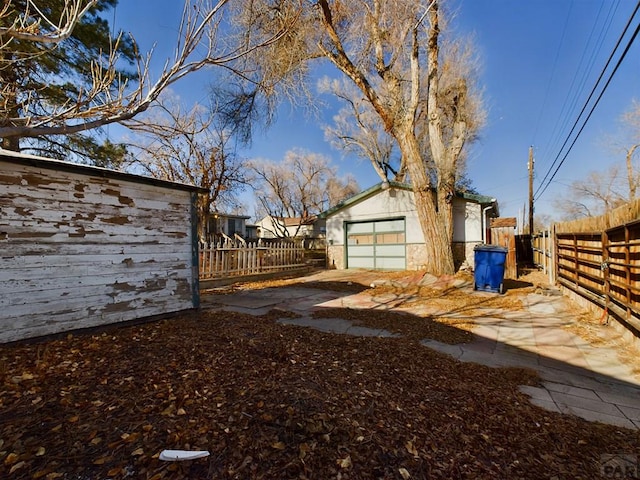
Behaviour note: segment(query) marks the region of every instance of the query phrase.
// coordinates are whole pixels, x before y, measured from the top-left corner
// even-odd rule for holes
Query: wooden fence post
[[[550,241],[549,260],[550,267],[549,270],[549,281],[550,285],[554,285],[557,278],[557,260],[556,256],[557,248],[557,238],[555,224],[553,224],[549,232]]]
[[[576,234],[572,234],[573,240],[573,244],[574,266],[574,280],[576,288],[579,286],[579,266],[578,243],[578,239]]]
[[[624,270],[625,268],[626,288],[626,301],[627,305],[626,310],[627,320],[630,319],[632,313],[631,306],[632,297],[631,295],[632,291],[631,286],[631,267],[632,263],[631,250],[631,245],[630,230],[629,225],[624,225],[625,251],[625,263]]]
[[[603,282],[604,312],[600,323],[608,324],[608,310],[610,294],[610,286],[609,263],[609,244],[607,231],[605,230],[601,234],[602,252],[602,262]]]

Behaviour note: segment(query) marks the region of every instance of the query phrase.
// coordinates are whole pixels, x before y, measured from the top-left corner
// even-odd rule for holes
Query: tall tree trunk
[[[455,274],[452,246],[452,212],[451,203],[444,202],[440,205],[429,177],[424,167],[417,140],[412,130],[397,134],[397,138],[401,152],[406,161],[407,169],[411,178],[417,213],[425,239],[426,259],[426,268],[431,274],[439,275]]]
[[[448,149],[444,145],[437,98],[438,92],[438,2],[431,3],[428,10],[430,25],[428,42],[429,92],[428,96],[429,134],[438,181],[436,193],[422,158],[415,129],[416,115],[420,101],[421,83],[421,66],[419,60],[418,32],[422,19],[410,30],[412,45],[410,56],[410,71],[411,79],[408,83],[410,91],[406,91],[407,82],[404,75],[398,75],[386,66],[384,56],[383,33],[381,29],[374,29],[372,37],[376,50],[376,66],[379,76],[384,84],[386,101],[382,101],[373,85],[351,60],[348,56],[333,22],[332,3],[327,0],[318,0],[322,15],[322,23],[333,49],[329,49],[321,42],[317,44],[321,52],[340,70],[347,75],[362,92],[380,117],[386,129],[396,140],[412,184],[417,212],[425,240],[427,270],[434,275],[455,274],[452,248],[453,216],[452,204],[455,180],[455,165],[461,148],[453,145]],[[380,2],[373,2],[376,6],[375,19],[379,19]],[[401,109],[390,108],[390,105],[402,105]]]
[[[453,200],[455,193],[456,162],[461,150],[464,139],[459,125],[457,135],[454,128],[454,139],[448,148],[443,139],[443,130],[440,107],[438,100],[439,90],[439,65],[438,61],[439,51],[439,28],[438,3],[434,1],[429,11],[430,26],[427,47],[428,85],[427,105],[429,142],[433,161],[436,168],[437,176],[435,213],[438,229],[438,240],[441,258],[439,274],[451,274],[455,273],[452,244],[453,240]]]
[[[430,175],[425,168],[415,130],[416,113],[419,105],[421,84],[419,55],[418,24],[411,31],[412,47],[410,63],[411,81],[409,106],[399,125],[392,131],[397,140],[412,183],[417,212],[425,240],[426,260],[426,269],[435,276],[455,273],[452,245],[452,195],[445,194],[446,201],[441,200],[441,191],[440,172],[438,168],[438,182],[437,189],[433,188]],[[431,32],[436,31],[429,35],[428,52],[428,64],[431,69],[434,56],[436,60],[435,70],[429,72],[429,100],[431,100],[431,94],[437,95],[438,22],[437,3],[433,2],[430,6]],[[441,130],[435,141],[442,145]],[[437,103],[433,106],[428,102],[428,110],[431,114],[432,107],[437,109]],[[430,82],[433,74],[436,78],[436,84]],[[430,128],[429,133],[430,143],[432,134]],[[451,192],[453,192],[453,183],[451,183]]]

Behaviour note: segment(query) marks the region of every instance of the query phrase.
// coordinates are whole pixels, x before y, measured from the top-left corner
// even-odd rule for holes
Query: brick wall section
[[[329,269],[345,269],[344,249],[346,248],[342,245],[332,245],[327,247],[327,265]]]
[[[422,270],[425,268],[426,248],[425,244],[407,244],[406,247],[406,270]]]

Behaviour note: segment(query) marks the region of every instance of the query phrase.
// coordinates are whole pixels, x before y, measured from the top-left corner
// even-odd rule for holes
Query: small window
[[[381,233],[376,235],[376,244],[403,244],[405,241],[404,237],[404,233],[399,232],[397,233]]]
[[[347,239],[349,245],[370,245],[374,243],[373,240],[374,237],[373,234],[349,234]]]

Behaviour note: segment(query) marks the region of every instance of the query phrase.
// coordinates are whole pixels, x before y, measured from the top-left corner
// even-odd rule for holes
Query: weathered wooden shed
[[[199,303],[196,199],[198,188],[105,169],[36,157],[0,150],[0,343],[82,328],[111,324],[196,308]]]

